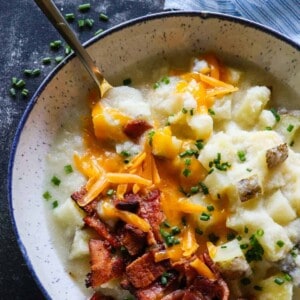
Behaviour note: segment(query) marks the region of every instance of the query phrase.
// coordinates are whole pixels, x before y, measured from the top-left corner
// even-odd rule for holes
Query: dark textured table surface
[[[32,0],[0,0],[0,38],[1,42],[0,55],[1,70],[0,75],[0,184],[0,293],[0,299],[44,299],[29,271],[18,247],[17,239],[13,230],[10,218],[7,191],[7,173],[10,151],[14,135],[18,124],[31,96],[50,71],[55,67],[55,63],[46,66],[40,61],[45,57],[54,57],[60,54],[50,50],[49,43],[60,38],[58,34]],[[106,29],[130,19],[163,10],[163,0],[58,0],[54,0],[58,7],[65,13],[74,12],[77,18],[84,17],[94,18],[95,22],[91,29],[79,30],[76,21],[71,24],[83,43],[93,36],[98,29]],[[27,98],[22,96],[20,89],[15,97],[11,97],[9,93],[12,76],[26,81],[26,88],[29,94]],[[26,69],[41,69],[40,75],[35,77],[27,77],[22,73]],[[91,10],[84,14],[78,13],[77,6],[84,3],[91,3]],[[99,12],[103,12],[110,18],[107,22],[99,20]]]

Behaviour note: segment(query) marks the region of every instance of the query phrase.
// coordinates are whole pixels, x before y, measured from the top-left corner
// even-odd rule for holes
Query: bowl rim
[[[14,215],[12,192],[12,179],[15,157],[22,131],[39,97],[47,85],[53,78],[63,67],[63,66],[76,57],[76,53],[71,53],[60,63],[56,67],[52,69],[39,86],[28,103],[20,120],[17,126],[12,143],[10,151],[8,166],[7,194],[10,219],[18,245],[28,269],[40,290],[47,300],[51,298],[46,289],[37,275],[29,257],[25,246],[19,233]],[[300,45],[289,37],[272,28],[244,18],[221,13],[217,13],[209,11],[186,10],[182,11],[178,10],[170,10],[146,15],[125,21],[106,30],[97,36],[93,37],[84,43],[82,44],[85,48],[90,46],[108,36],[114,33],[136,24],[162,18],[166,18],[180,16],[185,16],[198,17],[202,19],[211,19],[215,18],[241,24],[264,32],[271,35],[295,48],[295,50],[300,51]]]

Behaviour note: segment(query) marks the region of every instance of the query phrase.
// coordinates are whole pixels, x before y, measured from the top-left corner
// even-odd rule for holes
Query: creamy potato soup
[[[148,82],[143,82],[137,77],[123,77],[125,85],[112,88],[99,102],[93,94],[86,102],[86,108],[74,111],[66,122],[48,155],[47,182],[44,195],[51,212],[51,221],[57,246],[67,271],[92,299],[296,299],[300,282],[300,255],[299,251],[300,231],[300,161],[298,131],[300,124],[300,111],[286,109],[279,104],[288,102],[286,90],[258,69],[233,67],[223,63],[214,55],[210,53],[193,58],[183,66],[165,65],[154,71],[148,70]]]

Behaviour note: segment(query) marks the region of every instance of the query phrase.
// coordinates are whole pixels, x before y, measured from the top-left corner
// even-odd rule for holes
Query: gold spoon
[[[101,73],[98,67],[97,67],[88,53],[82,45],[71,28],[66,21],[52,0],[34,0],[39,7],[53,25],[68,44],[72,48],[79,58],[95,82],[99,88],[100,98],[112,87],[104,77]]]

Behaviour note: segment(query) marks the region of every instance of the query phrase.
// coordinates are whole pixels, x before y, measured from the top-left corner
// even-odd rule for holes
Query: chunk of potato
[[[69,257],[71,259],[76,259],[85,256],[89,255],[89,249],[88,242],[91,237],[89,233],[86,230],[78,229],[75,232],[75,233],[71,247]]]
[[[59,206],[54,210],[53,215],[59,225],[65,228],[67,236],[72,237],[75,233],[75,229],[80,228],[84,225],[83,219],[84,215],[84,213],[74,202],[71,198],[68,198],[63,204]]]
[[[261,287],[261,291],[258,291],[254,294],[256,294],[256,299],[261,300],[272,300],[276,299],[285,300],[291,300],[293,296],[293,286],[292,282],[286,281],[285,281],[281,284],[274,282],[279,279],[277,278],[283,279],[284,275],[280,273],[278,274],[270,277],[259,282],[259,283],[256,285]]]
[[[258,237],[259,242],[264,250],[264,257],[271,261],[277,261],[284,258],[285,256],[292,247],[292,243],[288,237],[285,229],[281,226],[273,221],[273,220],[264,209],[260,208],[253,209],[249,210],[238,208],[236,213],[229,216],[226,223],[227,227],[228,227],[242,234],[246,226],[249,230],[249,233],[255,233],[259,230],[264,232],[262,235]],[[283,241],[283,246],[281,247],[278,246],[277,241]]]
[[[234,120],[238,123],[243,127],[253,127],[257,123],[259,116],[263,109],[270,99],[270,91],[267,87],[263,86],[256,86],[248,89],[245,94],[242,100],[235,106],[233,116],[234,116]]]
[[[265,204],[266,209],[268,213],[275,222],[280,224],[282,225],[286,224],[290,222],[296,218],[296,214],[286,197],[284,197],[284,196],[280,190],[278,190],[266,199]]]

